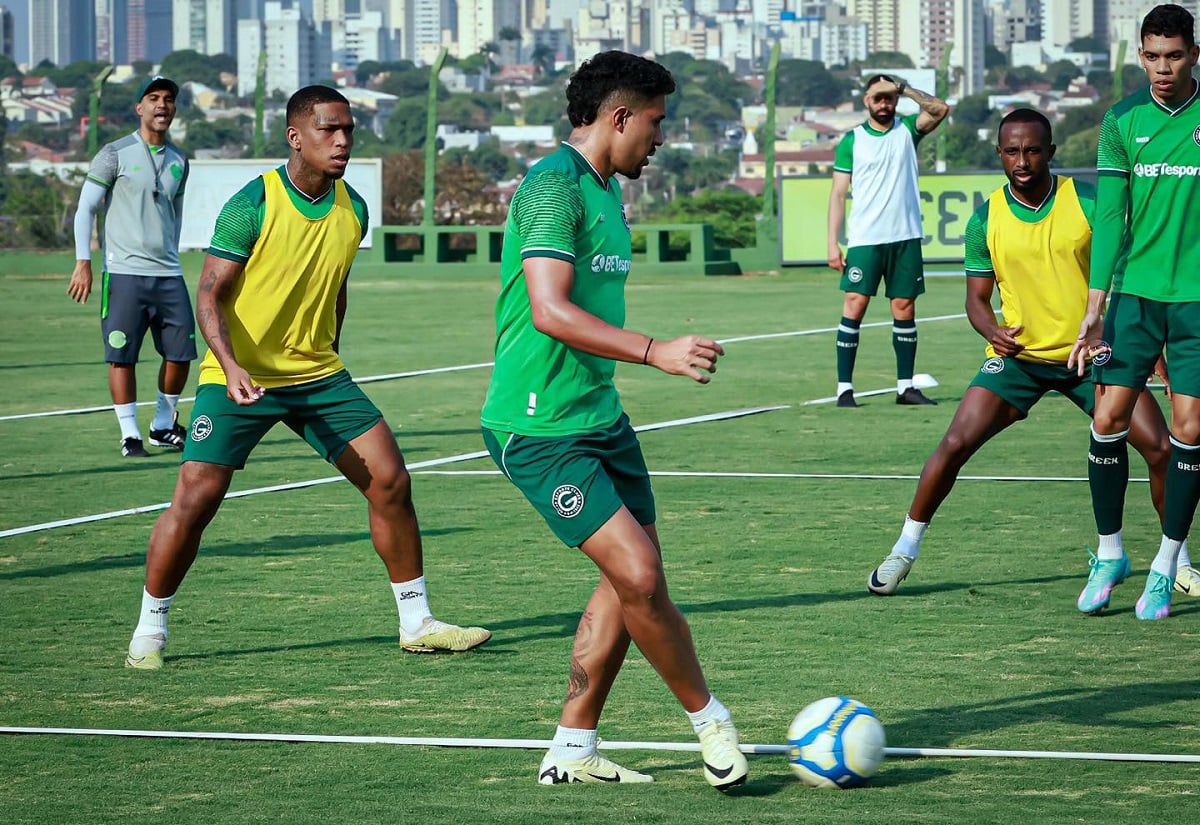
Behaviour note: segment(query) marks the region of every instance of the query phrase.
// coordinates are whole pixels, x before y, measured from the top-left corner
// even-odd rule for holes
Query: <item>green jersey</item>
[[[558,436],[590,432],[611,425],[623,412],[613,380],[615,361],[579,351],[535,329],[524,273],[524,261],[533,258],[551,258],[571,263],[575,267],[570,302],[615,327],[625,326],[624,288],[631,262],[631,239],[616,179],[605,180],[575,148],[564,143],[557,151],[534,164],[513,196],[506,223],[501,265],[501,283],[495,311],[497,333],[494,368],[482,411],[482,424],[489,429],[532,436]]]
[[[1170,108],[1158,101],[1147,87],[1112,106],[1102,120],[1098,144],[1098,190],[1089,286],[1163,302],[1200,302],[1200,244],[1196,243],[1190,214],[1200,200],[1200,108],[1195,90],[1189,99]]]

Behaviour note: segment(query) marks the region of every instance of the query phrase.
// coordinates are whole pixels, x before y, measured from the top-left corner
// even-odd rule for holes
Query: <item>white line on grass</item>
[[[445,747],[546,750],[552,745],[551,740],[376,736],[254,733],[232,733],[205,731],[176,731],[0,726],[0,734],[39,735],[86,735],[137,738],[155,738],[341,744],[379,744]],[[1174,754],[977,749],[885,747],[885,755],[893,757],[972,757],[1058,759],[1177,763],[1200,763],[1200,754]],[[601,741],[599,747],[606,750],[641,750],[698,752],[702,748],[698,742]],[[789,750],[788,745],[742,744],[739,749],[746,754],[786,754]]]
[[[155,504],[7,529],[0,532],[2,538],[115,518],[164,510],[169,506],[169,501]],[[784,405],[748,408],[727,411],[643,425],[633,428],[638,432],[737,418],[788,408]],[[262,487],[229,493],[223,498],[231,499],[264,493],[301,489],[345,480],[342,475],[338,475],[300,482]],[[408,465],[410,471],[435,466],[486,457],[488,451],[477,451],[419,462]]]
[[[655,477],[716,478],[763,479],[863,480],[919,480],[919,474],[864,474],[756,472],[721,471],[663,471],[651,470],[649,475]],[[1088,482],[1088,477],[1046,476],[1005,476],[961,475],[955,478],[960,481],[1017,482]],[[424,470],[415,474],[450,476],[499,475],[500,470]],[[1129,478],[1131,483],[1147,483],[1149,478]]]
[[[479,363],[369,376],[354,379],[355,384],[366,384],[382,381],[493,367],[493,361]],[[114,408],[110,404],[106,405],[18,414],[0,415],[0,421],[17,420],[92,413],[110,411]],[[723,344],[787,337],[805,336],[825,333],[836,332],[837,327],[824,328],[718,339]],[[965,314],[957,314],[917,319],[917,323],[966,318]],[[892,321],[864,323],[862,329],[892,325]],[[137,406],[149,406],[158,402],[152,401],[137,402]],[[195,396],[179,398],[179,402],[193,402]]]

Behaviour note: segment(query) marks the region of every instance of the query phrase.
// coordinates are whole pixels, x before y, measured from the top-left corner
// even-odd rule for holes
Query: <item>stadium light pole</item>
[[[436,143],[437,117],[437,96],[439,85],[438,77],[447,55],[447,50],[442,47],[431,68],[429,83],[426,132],[424,151],[424,204],[422,225],[434,225],[435,171],[437,150]]]
[[[772,246],[778,238],[779,230],[776,202],[775,149],[776,105],[776,83],[777,71],[780,54],[780,44],[777,40],[772,47],[765,78],[764,91],[766,114],[764,133],[765,144],[764,151],[764,182],[762,208],[763,212],[758,225],[757,242],[760,247]]]
[[[263,158],[265,154],[265,84],[267,52],[265,46],[259,52],[256,73],[255,100],[255,120],[252,156],[257,159]]]
[[[94,156],[98,150],[99,134],[100,101],[104,83],[114,70],[114,65],[106,65],[94,78],[91,93],[89,97],[89,117],[87,138],[88,152],[89,157]]]

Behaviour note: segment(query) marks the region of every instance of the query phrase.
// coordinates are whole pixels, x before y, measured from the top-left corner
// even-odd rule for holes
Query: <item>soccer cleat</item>
[[[1183,565],[1178,568],[1176,576],[1174,580],[1174,591],[1187,595],[1195,597],[1200,597],[1200,571],[1191,566]]]
[[[1077,600],[1077,608],[1085,614],[1094,615],[1099,613],[1109,604],[1112,588],[1123,582],[1131,572],[1130,562],[1123,550],[1120,559],[1108,560],[1101,560],[1088,548],[1091,557],[1089,564],[1091,569],[1087,583]]]
[[[425,618],[419,630],[413,634],[408,634],[401,627],[399,635],[399,644],[403,651],[411,653],[431,653],[439,651],[463,652],[483,644],[491,638],[491,631],[478,627],[463,627],[443,622],[430,616]]]
[[[576,760],[556,760],[549,751],[543,759],[539,769],[538,780],[539,784],[548,785],[570,783],[596,783],[600,782],[645,783],[654,781],[652,776],[625,768],[594,751],[589,756]]]
[[[909,387],[902,392],[897,394],[896,399],[896,404],[901,405],[937,405],[938,402],[931,399],[924,395],[920,390],[915,387]]]
[[[126,667],[138,669],[156,670],[163,668],[163,650],[165,646],[165,636],[161,633],[148,636],[135,637],[131,640],[125,661]]]
[[[901,582],[907,577],[917,558],[894,553],[888,556],[878,567],[873,570],[868,579],[868,590],[875,595],[888,596],[893,595]]]
[[[186,428],[179,424],[177,416],[170,428],[160,430],[152,428],[149,432],[149,441],[152,446],[163,447],[181,451],[185,445],[188,433]]]
[[[709,722],[699,733],[705,778],[714,788],[723,791],[742,784],[746,781],[748,773],[748,763],[746,757],[740,752],[738,733],[731,720]]]
[[[149,457],[149,453],[144,449],[143,442],[140,438],[128,437],[121,442],[121,452],[123,457],[134,458]]]
[[[1136,617],[1140,620],[1157,620],[1169,617],[1172,586],[1172,579],[1152,569],[1149,573],[1144,591],[1136,602],[1135,611]]]
[[[854,396],[854,393],[852,389],[847,389],[838,395],[836,403],[836,406],[840,408],[856,408],[859,406]]]

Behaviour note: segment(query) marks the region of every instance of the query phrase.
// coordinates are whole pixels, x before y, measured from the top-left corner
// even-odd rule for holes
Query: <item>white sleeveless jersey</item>
[[[863,123],[844,135],[837,147],[834,170],[851,174],[851,203],[847,220],[847,247],[884,244],[923,237],[920,203],[916,146],[923,136],[916,128],[916,115],[894,119],[891,129],[881,132]]]

